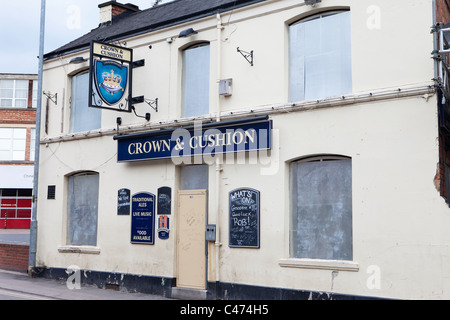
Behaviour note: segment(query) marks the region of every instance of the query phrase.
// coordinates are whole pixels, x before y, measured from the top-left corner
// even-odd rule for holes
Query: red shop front
[[[0,189],[0,229],[29,229],[30,227],[32,204],[32,189]]]

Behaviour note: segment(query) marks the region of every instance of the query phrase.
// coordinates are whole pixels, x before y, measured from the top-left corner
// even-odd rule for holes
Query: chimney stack
[[[140,11],[139,7],[130,3],[124,4],[119,3],[114,0],[109,1],[98,5],[100,9],[100,25],[108,23],[112,23],[116,19],[125,14],[125,16],[128,14]]]

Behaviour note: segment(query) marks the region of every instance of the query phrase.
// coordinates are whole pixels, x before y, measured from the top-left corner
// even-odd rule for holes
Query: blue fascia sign
[[[272,144],[272,120],[268,120],[266,116],[257,118],[220,122],[168,130],[154,131],[143,133],[119,136],[113,138],[118,141],[118,162],[124,162],[157,159],[166,159],[193,156],[199,156],[252,151],[271,150]]]

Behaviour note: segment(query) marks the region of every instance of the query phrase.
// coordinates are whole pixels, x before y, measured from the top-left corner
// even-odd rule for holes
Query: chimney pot
[[[100,24],[104,24],[109,22],[113,22],[114,18],[119,16],[124,13],[129,13],[136,12],[140,11],[139,7],[130,3],[124,4],[120,3],[115,0],[111,0],[98,5],[100,12]]]

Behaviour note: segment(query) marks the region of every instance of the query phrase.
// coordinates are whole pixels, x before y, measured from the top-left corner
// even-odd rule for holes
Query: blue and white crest
[[[98,94],[103,101],[110,106],[118,103],[123,97],[125,93],[127,88],[128,78],[128,67],[117,62],[113,61],[105,61],[95,60],[94,66],[95,70],[94,72],[95,78],[94,80]]]

